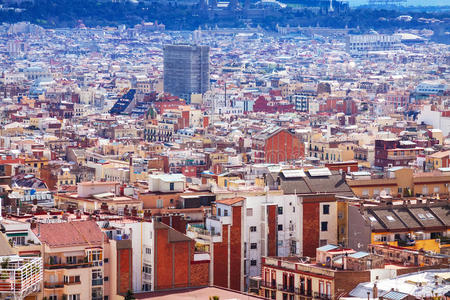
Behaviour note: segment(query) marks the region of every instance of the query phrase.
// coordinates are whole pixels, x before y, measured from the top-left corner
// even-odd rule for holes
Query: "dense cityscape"
[[[177,11],[183,5],[201,13],[192,17],[205,20],[200,24],[138,19],[122,23],[113,17],[101,27],[88,17],[76,19],[59,14],[50,19],[32,19],[51,12],[52,1],[2,1],[0,16],[0,144],[0,299],[52,300],[205,299],[355,300],[368,299],[408,300],[417,299],[442,300],[450,298],[450,216],[450,56],[448,11],[405,13],[406,9],[386,12],[386,18],[333,26],[312,21],[357,14],[345,1],[303,1],[301,10],[280,1],[222,1],[162,2]],[[99,1],[97,6],[130,5],[127,1]],[[159,6],[158,2],[135,1],[138,8]],[[292,23],[298,17],[307,23]],[[16,23],[9,20],[16,13]]]

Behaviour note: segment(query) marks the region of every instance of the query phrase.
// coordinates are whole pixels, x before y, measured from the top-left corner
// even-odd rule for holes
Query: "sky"
[[[415,6],[435,6],[446,5],[450,5],[450,1],[448,0],[407,0],[407,1],[406,5]],[[348,1],[351,6],[355,6],[365,4],[369,3],[368,2],[368,0],[348,0]]]

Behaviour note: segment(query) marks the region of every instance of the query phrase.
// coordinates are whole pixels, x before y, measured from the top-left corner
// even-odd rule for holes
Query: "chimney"
[[[373,292],[372,292],[374,300],[375,299],[379,298],[378,297],[378,291],[377,284],[375,281],[373,288]]]

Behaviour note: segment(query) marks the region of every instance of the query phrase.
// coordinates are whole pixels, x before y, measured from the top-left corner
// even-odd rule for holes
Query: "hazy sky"
[[[427,5],[425,6],[442,5],[450,5],[450,1],[448,0],[407,0],[407,1],[406,5],[417,6],[422,6]],[[367,4],[368,2],[368,0],[348,0],[349,4],[352,6],[356,5]]]

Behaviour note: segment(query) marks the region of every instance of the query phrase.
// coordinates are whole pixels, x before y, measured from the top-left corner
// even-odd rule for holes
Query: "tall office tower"
[[[202,94],[209,90],[209,46],[185,45],[164,45],[164,91],[184,99],[190,102],[191,94]]]

